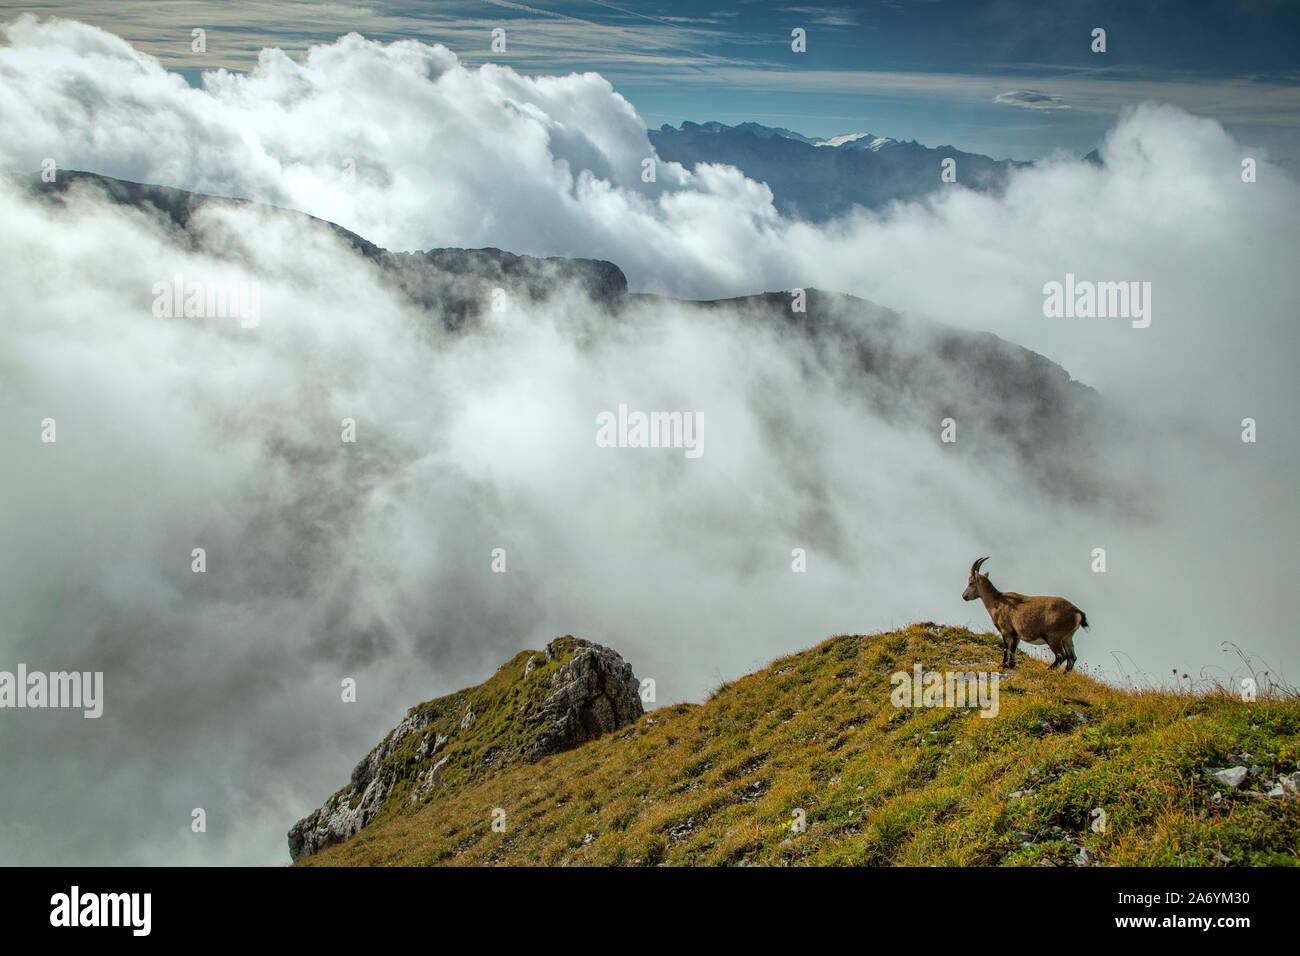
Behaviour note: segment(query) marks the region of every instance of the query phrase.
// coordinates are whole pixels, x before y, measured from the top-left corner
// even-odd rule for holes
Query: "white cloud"
[[[1025,90],[1021,89],[1000,93],[994,98],[994,102],[1009,105],[1035,110],[1062,110],[1071,108],[1060,95],[1044,93],[1036,90]]]

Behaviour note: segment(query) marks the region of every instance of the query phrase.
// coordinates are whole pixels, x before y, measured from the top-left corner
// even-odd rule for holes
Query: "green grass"
[[[1084,846],[1104,865],[1219,865],[1226,856],[1233,864],[1296,865],[1300,844],[1300,799],[1268,799],[1224,791],[1202,775],[1227,764],[1227,754],[1249,752],[1266,773],[1295,771],[1300,760],[1300,700],[1277,698],[1245,703],[1227,693],[1115,689],[1076,672],[1066,675],[1026,656],[1001,690],[999,714],[987,719],[972,710],[894,708],[889,675],[919,662],[927,669],[996,670],[1001,653],[994,637],[958,628],[918,625],[886,635],[836,637],[718,688],[704,705],[678,704],[653,711],[629,728],[539,762],[484,769],[488,748],[525,746],[527,730],[510,722],[527,651],[470,694],[476,715],[473,740],[458,744],[449,785],[413,807],[396,793],[381,816],[352,839],[303,861],[301,865],[738,865],[1066,865]],[[443,719],[459,721],[466,701],[454,695],[426,705],[450,709]],[[1105,832],[1092,832],[1089,818],[1096,807],[1106,812]],[[493,808],[506,810],[504,833],[491,829]],[[803,833],[791,825],[797,808],[807,817]]]

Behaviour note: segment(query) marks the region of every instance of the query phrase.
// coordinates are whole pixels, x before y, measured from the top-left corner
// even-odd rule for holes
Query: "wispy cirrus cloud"
[[[821,26],[842,27],[848,27],[860,25],[857,13],[853,8],[847,7],[813,6],[796,6],[785,8],[785,12],[796,14],[809,18],[810,23]]]
[[[467,63],[500,62],[524,72],[554,74],[593,71],[611,75],[626,67],[656,77],[714,66],[739,66],[746,62],[718,53],[723,33],[714,19],[652,17],[607,2],[592,6],[590,16],[575,15],[546,2],[540,5],[513,0],[452,0],[434,5],[391,0],[365,7],[290,0],[250,0],[236,4],[157,3],[152,0],[119,0],[109,11],[80,0],[47,0],[40,12],[98,26],[128,40],[139,51],[154,57],[167,68],[193,77],[200,71],[219,68],[244,72],[256,68],[262,49],[274,48],[300,59],[314,43],[328,43],[353,31],[378,40],[416,39],[428,43],[443,43]],[[492,29],[506,28],[506,51],[492,52]],[[206,50],[192,49],[192,29],[206,30]],[[29,5],[0,0],[0,11],[26,12]]]
[[[1045,93],[1035,90],[1027,90],[1021,89],[1000,93],[994,98],[994,102],[1034,110],[1063,110],[1073,108],[1064,102],[1064,98],[1058,95]]]

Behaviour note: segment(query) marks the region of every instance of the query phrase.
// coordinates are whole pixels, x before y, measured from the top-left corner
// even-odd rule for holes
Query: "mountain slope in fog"
[[[618,267],[606,261],[555,257],[544,259],[516,255],[494,248],[474,250],[438,249],[421,252],[391,252],[338,225],[302,213],[240,199],[211,196],[163,186],[130,182],[88,172],[59,170],[57,182],[45,183],[35,176],[28,181],[35,192],[56,201],[82,186],[100,190],[113,202],[164,216],[175,226],[178,239],[192,249],[218,253],[224,250],[206,247],[202,234],[188,228],[194,213],[206,203],[255,206],[268,215],[323,224],[342,238],[361,256],[379,265],[420,308],[436,311],[447,329],[455,329],[483,303],[486,289],[507,285],[533,302],[542,300],[558,284],[575,284],[594,301],[611,301],[627,291],[627,279]]]
[[[1088,503],[1123,491],[1090,463],[1099,442],[1119,425],[1096,393],[1045,357],[987,333],[973,333],[900,314],[853,296],[810,288],[801,302],[794,293],[774,292],[715,301],[688,301],[627,291],[627,279],[616,264],[599,260],[519,256],[497,249],[440,249],[396,254],[336,225],[295,211],[160,186],[132,183],[90,173],[61,171],[57,184],[31,180],[31,188],[55,203],[79,188],[101,189],[112,201],[163,217],[175,227],[177,241],[219,256],[240,256],[239,248],[224,239],[217,245],[188,229],[195,211],[205,204],[233,204],[256,207],[264,213],[330,229],[383,272],[430,328],[467,334],[479,325],[499,289],[513,300],[536,305],[563,291],[575,293],[598,308],[611,329],[643,321],[647,309],[660,314],[667,310],[700,323],[720,321],[768,331],[812,350],[821,375],[867,416],[939,438],[946,425],[957,439],[949,444],[952,454],[995,470],[1010,462],[1047,496]],[[752,404],[774,449],[797,442],[798,416],[779,395],[755,387]],[[579,329],[575,336],[600,335],[600,330]],[[773,457],[775,467],[789,456]]]

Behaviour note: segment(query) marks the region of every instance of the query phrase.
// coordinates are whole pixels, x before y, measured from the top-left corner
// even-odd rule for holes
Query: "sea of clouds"
[[[297,62],[269,49],[251,74],[209,73],[197,90],[112,35],[79,23],[22,18],[4,27],[0,58],[0,169],[31,176],[43,163],[291,207],[334,222],[392,249],[495,246],[523,254],[608,258],[626,271],[632,289],[702,299],[808,286],[856,294],[911,316],[998,334],[1054,358],[1135,424],[1142,440],[1080,451],[1142,493],[1140,512],[1065,504],[1008,470],[957,468],[936,437],[891,427],[841,387],[803,341],[729,308],[703,316],[647,300],[614,325],[576,293],[485,317],[470,334],[431,332],[383,274],[325,228],[247,208],[206,209],[191,226],[204,249],[179,243],[169,223],[75,190],[62,212],[8,183],[0,187],[0,440],[3,444],[0,668],[104,670],[106,712],[1,712],[0,863],[271,863],[286,860],[285,830],[344,782],[353,764],[415,703],[480,681],[511,654],[569,632],[615,647],[658,686],[658,703],[701,699],[711,687],[836,632],[870,632],[925,619],[987,627],[982,607],[959,601],[971,560],[990,552],[992,580],[1009,589],[1070,595],[1094,624],[1076,640],[1082,663],[1156,676],[1227,663],[1219,642],[1230,639],[1295,676],[1300,669],[1286,598],[1297,533],[1293,277],[1300,189],[1214,121],[1150,103],[1121,116],[1102,147],[1103,168],[1062,156],[1016,174],[1002,199],[952,189],[929,201],[813,226],[780,218],[767,188],[729,167],[656,165],[656,182],[642,182],[643,159],[654,155],[635,109],[597,74],[529,78],[499,65],[466,70],[445,47],[344,37]],[[617,405],[702,412],[705,455],[597,448],[594,416]],[[1043,318],[1043,285],[1066,276],[1152,282],[1152,322]],[[260,322],[154,316],[152,288],[174,276],[260,283]],[[1259,420],[1259,443],[1240,442],[1242,418]],[[338,440],[343,417],[359,422],[356,446]],[[1090,572],[1091,548],[1107,548],[1108,573]],[[191,808],[206,808],[208,833],[190,833]],[[358,703],[340,702],[341,678],[358,680]],[[790,572],[794,547],[809,550],[808,573]],[[492,548],[506,548],[508,573],[490,573]],[[1258,182],[1241,182],[1244,156],[1258,159]],[[44,418],[57,420],[58,442],[38,441]],[[207,550],[208,572],[191,573],[190,551]]]

